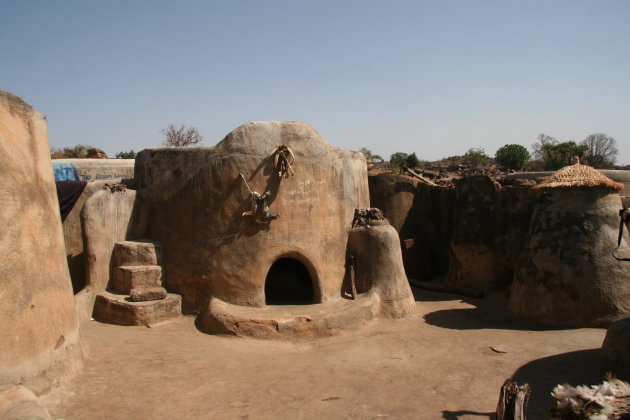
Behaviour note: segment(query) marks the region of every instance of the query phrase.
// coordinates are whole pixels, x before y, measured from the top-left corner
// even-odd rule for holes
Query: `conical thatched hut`
[[[521,319],[537,321],[544,324],[581,327],[586,326],[606,326],[613,321],[630,315],[630,264],[615,260],[610,252],[617,246],[618,220],[618,210],[621,206],[621,200],[617,192],[623,187],[589,166],[578,163],[559,170],[534,188],[542,192],[539,198],[530,222],[524,254],[517,264],[510,300],[510,311]],[[623,239],[622,247],[629,245],[627,233]]]

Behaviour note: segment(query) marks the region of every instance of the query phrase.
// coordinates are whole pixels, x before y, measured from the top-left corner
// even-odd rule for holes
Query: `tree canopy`
[[[380,155],[374,154],[368,149],[364,147],[359,149],[359,152],[363,153],[366,157],[367,160],[371,163],[378,163],[383,162],[383,158]]]
[[[201,135],[195,127],[191,127],[186,129],[183,123],[180,128],[176,128],[172,123],[166,128],[161,131],[166,137],[162,144],[165,146],[174,146],[179,147],[190,146],[198,144],[203,140]]]
[[[561,142],[563,143],[549,144],[542,147],[543,155],[543,162],[545,170],[557,170],[561,168],[572,164],[575,157],[582,157],[586,150],[586,146],[577,144],[573,141]]]
[[[531,157],[529,152],[524,146],[517,144],[508,144],[496,150],[495,157],[496,162],[507,168],[515,170],[521,170],[530,159]]]
[[[89,149],[95,149],[89,145],[81,145],[81,144],[73,147],[51,148],[51,159],[76,158],[81,158],[79,159],[87,158]]]
[[[602,133],[596,133],[588,136],[581,142],[581,146],[585,147],[584,154],[584,163],[585,163],[595,168],[613,168],[618,152],[615,139]]]
[[[118,159],[135,159],[136,155],[136,154],[133,150],[127,151],[129,152],[123,151],[116,153],[115,158]]]
[[[418,167],[420,165],[420,161],[417,156],[415,152],[413,152],[413,153],[407,156],[405,160],[406,166],[413,169],[414,168]]]
[[[470,148],[467,152],[462,158],[463,163],[469,166],[474,169],[480,165],[488,162],[490,158],[485,152],[484,148]]]

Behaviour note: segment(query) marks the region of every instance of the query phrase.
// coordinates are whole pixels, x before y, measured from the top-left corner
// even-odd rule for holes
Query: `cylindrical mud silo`
[[[55,187],[45,117],[18,97],[0,90],[0,207],[0,254],[2,258],[0,265],[0,388],[21,384],[38,394],[46,391],[65,376],[74,372],[81,366],[82,357],[79,342],[79,330],[72,287],[66,259],[59,204]]]
[[[561,169],[534,188],[544,192],[540,197],[531,219],[524,253],[517,264],[509,304],[510,312],[521,319],[552,325],[579,327],[592,326],[605,326],[630,314],[630,264],[618,261],[612,255],[612,250],[616,247],[619,222],[618,213],[622,201],[617,193],[623,186],[606,177],[596,170],[578,163]],[[622,247],[628,247],[628,234],[623,237]]]
[[[371,290],[378,294],[381,302],[380,316],[387,318],[402,318],[413,313],[415,309],[415,301],[406,276],[402,262],[402,255],[396,230],[385,220],[372,221],[366,226],[355,227],[350,231],[348,252],[354,259],[354,268],[356,275],[356,281],[359,292]]]

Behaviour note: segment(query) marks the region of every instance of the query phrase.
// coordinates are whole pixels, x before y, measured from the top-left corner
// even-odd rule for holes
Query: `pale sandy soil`
[[[392,419],[490,419],[495,410],[500,388],[505,379],[513,376],[520,382],[528,382],[533,388],[528,420],[549,418],[547,409],[552,403],[549,393],[556,383],[598,383],[607,371],[614,371],[619,378],[628,379],[628,370],[608,365],[600,359],[599,350],[605,334],[604,329],[546,330],[509,321],[502,311],[506,300],[500,295],[465,302],[452,295],[417,291],[417,314],[405,320],[373,322],[363,329],[333,337],[296,342],[272,341],[205,335],[196,330],[190,316],[151,327],[124,327],[88,322],[82,328],[86,364],[79,374],[42,399],[54,419]]]

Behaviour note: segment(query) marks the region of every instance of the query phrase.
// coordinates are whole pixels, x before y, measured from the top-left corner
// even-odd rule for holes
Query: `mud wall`
[[[496,290],[504,288],[512,282],[514,274],[514,267],[525,246],[524,240],[536,200],[537,195],[528,185],[502,186],[486,176],[472,176],[457,181],[455,189],[456,193],[453,210],[454,224],[449,246],[450,260],[448,279],[454,285],[477,287],[486,290]]]
[[[436,187],[428,185],[407,176],[391,174],[380,174],[369,176],[371,206],[382,209],[385,216],[399,233],[407,275],[412,278],[427,279],[448,273],[448,280],[455,285],[478,287],[488,290],[504,288],[512,281],[514,265],[524,246],[523,242],[535,202],[536,195],[529,189],[533,183],[517,182],[509,186],[502,186],[485,176],[474,176],[459,180],[453,188]]]
[[[257,122],[241,125],[214,147],[163,148],[143,150],[137,157],[135,170],[139,187],[147,202],[149,218],[148,237],[162,244],[167,290],[182,294],[185,312],[196,312],[212,295],[233,304],[256,306],[265,306],[264,282],[268,271],[274,262],[283,257],[295,258],[306,266],[314,284],[315,300],[321,302],[339,298],[345,271],[346,246],[355,208],[369,205],[366,162],[362,154],[332,147],[310,125],[294,122]],[[268,201],[271,211],[280,214],[277,219],[265,222],[242,214],[252,208],[250,194],[238,173],[242,173],[252,190],[261,193],[269,191],[271,195]],[[274,150],[281,144],[289,146],[295,155],[294,176],[280,180],[274,165]]]
[[[616,246],[619,223],[617,212],[620,206],[620,198],[616,192],[602,188],[573,188],[547,191],[540,195],[523,242],[525,246],[522,256],[517,263],[509,304],[509,311],[519,318],[554,326],[585,327],[607,327],[611,322],[630,316],[630,263],[612,259],[611,250]],[[627,250],[630,239],[625,231],[620,248]]]
[[[80,364],[79,332],[71,284],[65,256],[63,235],[50,155],[45,118],[18,97],[0,90],[0,200],[2,204],[0,246],[1,257],[0,274],[0,388],[6,385],[22,383],[38,393],[46,391],[54,381],[75,370]]]
[[[142,206],[140,200],[136,200],[136,190],[117,191],[108,189],[100,189],[92,194],[85,202],[80,212],[81,226],[84,242],[84,257],[86,265],[85,287],[76,296],[77,312],[81,320],[87,319],[91,316],[95,299],[97,293],[106,290],[110,280],[112,271],[112,256],[115,243],[129,239],[137,239],[143,236],[145,226]]]
[[[64,162],[72,165],[76,170],[80,181],[100,181],[119,182],[123,179],[130,179],[134,177],[134,159],[55,159],[54,162]]]
[[[84,288],[86,284],[86,260],[84,252],[84,240],[80,217],[81,211],[87,199],[96,192],[103,189],[107,181],[89,182],[86,187],[70,212],[63,222],[63,230],[67,261],[73,286],[73,290],[75,294]]]
[[[453,222],[453,205],[455,197],[455,189],[430,186],[407,176],[392,174],[369,175],[369,185],[371,206],[381,209],[386,217],[399,234],[401,241],[404,265],[408,276],[417,279],[428,279],[447,272],[449,263],[448,242],[451,234]]]

